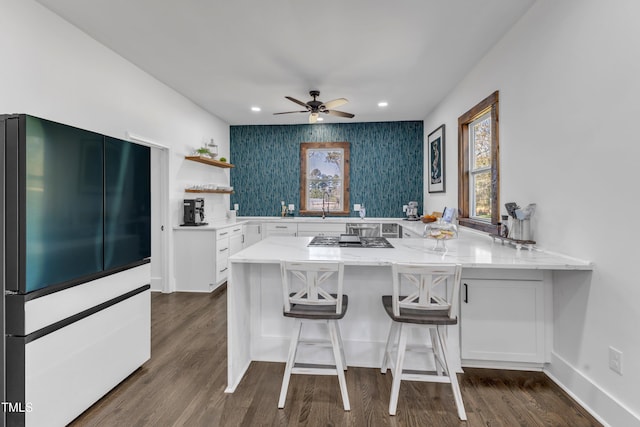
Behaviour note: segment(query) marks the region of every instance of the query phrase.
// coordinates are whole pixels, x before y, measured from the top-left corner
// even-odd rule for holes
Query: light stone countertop
[[[245,224],[249,221],[233,220],[228,220],[223,220],[213,221],[204,226],[175,226],[172,228],[176,231],[214,231],[239,225]]]
[[[330,260],[343,261],[346,265],[385,266],[395,262],[422,263],[459,263],[465,268],[533,269],[552,270],[593,270],[593,263],[536,249],[530,250],[523,249],[517,250],[513,246],[494,241],[489,235],[473,231],[460,230],[459,238],[446,241],[447,252],[434,251],[435,240],[421,238],[405,239],[387,239],[395,248],[384,248],[307,247],[313,237],[284,237],[274,236],[266,238],[230,257],[231,263],[278,263],[282,260],[304,261],[313,260]]]
[[[174,226],[173,230],[190,231],[213,231],[229,227],[240,224],[253,223],[316,223],[320,224],[325,223],[359,223],[363,224],[372,223],[396,223],[404,227],[406,226],[416,230],[421,234],[424,228],[424,224],[420,221],[410,221],[399,218],[367,218],[363,220],[358,217],[327,217],[323,220],[321,217],[287,216],[283,217],[273,216],[261,216],[251,217],[247,216],[243,217],[242,216],[235,219],[228,219],[212,220],[207,226]]]
[[[402,218],[367,218],[363,220],[361,218],[353,216],[329,216],[324,218],[315,216],[287,216],[283,217],[275,216],[259,216],[255,217],[247,216],[240,216],[236,220],[262,222],[282,222],[305,223],[391,223],[395,222],[402,223],[411,222],[402,219]],[[413,222],[421,222],[419,221],[410,221]]]

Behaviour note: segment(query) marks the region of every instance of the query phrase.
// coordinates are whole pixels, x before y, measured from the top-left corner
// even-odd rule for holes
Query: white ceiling
[[[422,120],[465,75],[471,68],[531,6],[533,0],[180,0],[36,0],[139,67],[231,125],[308,123],[308,114],[272,115],[276,112],[299,110],[299,106],[283,97],[287,95],[305,102],[310,100],[309,90],[319,89],[321,102],[345,96],[350,102],[336,109],[356,114],[353,119],[325,116],[325,123],[413,120]],[[377,107],[378,101],[387,101],[389,105],[385,109]],[[251,106],[261,106],[261,113],[251,112]]]

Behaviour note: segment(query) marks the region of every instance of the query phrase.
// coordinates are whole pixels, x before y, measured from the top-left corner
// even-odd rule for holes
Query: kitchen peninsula
[[[281,260],[298,261],[343,261],[345,265],[345,294],[349,295],[349,308],[341,324],[347,362],[348,366],[379,367],[390,322],[380,302],[381,295],[391,293],[390,265],[394,262],[427,263],[454,263],[463,265],[463,279],[459,325],[450,329],[448,338],[451,349],[458,352],[463,366],[501,366],[540,370],[548,360],[552,345],[552,271],[571,270],[588,275],[593,268],[592,263],[538,250],[517,250],[512,246],[493,241],[489,235],[464,229],[460,231],[459,238],[447,242],[447,252],[434,251],[434,240],[388,238],[393,248],[308,247],[312,237],[268,237],[230,257],[228,284],[228,392],[233,392],[240,382],[251,361],[285,361],[290,337],[290,320],[282,317],[282,296],[279,264]],[[301,354],[309,363],[320,362],[316,352]]]

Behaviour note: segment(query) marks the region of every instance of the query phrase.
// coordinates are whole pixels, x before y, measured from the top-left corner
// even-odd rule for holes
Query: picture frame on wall
[[[443,124],[429,134],[427,139],[428,159],[428,193],[436,193],[445,192],[445,125]]]

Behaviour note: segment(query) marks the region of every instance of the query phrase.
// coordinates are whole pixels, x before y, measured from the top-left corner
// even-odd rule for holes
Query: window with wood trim
[[[458,118],[458,135],[459,141],[458,160],[459,182],[458,189],[459,221],[460,225],[495,233],[500,219],[499,196],[499,135],[498,131],[499,117],[499,92],[496,91]]]
[[[332,142],[318,143],[300,143],[301,164],[300,173],[300,215],[337,215],[346,216],[350,215],[349,194],[349,142]]]

